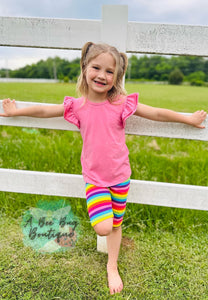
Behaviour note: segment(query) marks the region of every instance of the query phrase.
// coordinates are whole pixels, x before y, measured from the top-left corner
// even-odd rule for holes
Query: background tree
[[[169,76],[169,83],[171,84],[180,85],[183,81],[183,76],[184,78],[182,71],[181,73],[180,69],[177,68],[171,72]]]
[[[196,85],[204,85],[208,80],[208,60],[202,57],[188,56],[172,56],[146,55],[141,56],[133,55],[129,58],[129,64],[126,76],[129,79],[133,80],[156,81],[168,81],[172,76],[172,72],[178,69],[184,74],[184,80]],[[80,59],[78,58],[71,61],[57,57],[53,58],[49,58],[46,60],[41,60],[35,64],[25,66],[25,67],[15,70],[6,70],[4,69],[0,70],[0,77],[8,77],[25,78],[38,78],[55,79],[64,80],[64,77],[68,77],[69,81],[76,81],[80,71]]]

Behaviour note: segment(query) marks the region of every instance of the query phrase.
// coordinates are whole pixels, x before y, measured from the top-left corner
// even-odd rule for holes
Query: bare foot
[[[123,283],[119,274],[118,271],[117,267],[113,267],[107,266],[108,280],[108,285],[110,290],[110,294],[120,293],[122,291],[123,287]]]

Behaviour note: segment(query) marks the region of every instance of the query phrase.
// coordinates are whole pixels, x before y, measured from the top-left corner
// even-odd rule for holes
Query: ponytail
[[[80,64],[82,71],[86,65],[86,58],[88,53],[91,46],[94,45],[92,42],[88,42],[83,46],[82,50]]]
[[[127,69],[128,63],[128,59],[126,55],[126,54],[121,52],[120,55],[121,64],[123,71],[123,75],[124,75]]]

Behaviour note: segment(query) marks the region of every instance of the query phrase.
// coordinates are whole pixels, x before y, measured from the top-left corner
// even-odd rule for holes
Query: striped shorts
[[[113,227],[118,227],[122,224],[124,213],[125,213],[127,197],[130,185],[130,178],[122,183],[109,187],[98,187],[92,184],[86,183],[86,194],[88,214],[89,214],[91,225],[94,226],[98,223],[104,220],[109,218],[113,218]]]

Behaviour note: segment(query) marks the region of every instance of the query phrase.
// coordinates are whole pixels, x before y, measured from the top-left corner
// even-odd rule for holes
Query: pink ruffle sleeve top
[[[117,101],[112,104],[107,100],[103,102],[92,102],[82,97],[77,99],[72,97],[65,97],[64,102],[64,117],[67,121],[76,125],[80,130],[83,141],[83,145],[81,157],[82,171],[83,176],[86,183],[90,183],[100,187],[109,187],[121,183],[129,178],[131,174],[131,170],[129,160],[129,152],[125,142],[125,120],[129,117],[136,111],[138,100],[138,94],[135,93],[127,96],[123,96]]]

